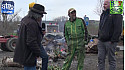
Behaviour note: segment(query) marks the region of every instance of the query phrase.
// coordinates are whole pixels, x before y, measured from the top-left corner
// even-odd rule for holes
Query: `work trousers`
[[[105,64],[106,54],[108,56],[109,68],[109,70],[116,70],[116,61],[115,52],[117,44],[118,43],[112,43],[108,41],[109,42],[105,42],[99,41],[98,44],[98,70],[105,70]]]

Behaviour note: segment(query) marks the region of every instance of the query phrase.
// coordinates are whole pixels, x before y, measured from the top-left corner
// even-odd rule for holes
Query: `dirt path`
[[[86,54],[84,65],[84,70],[97,70],[98,65],[97,62],[98,62],[97,59],[97,54]],[[123,70],[124,66],[123,68],[124,64],[123,59],[124,54],[123,56],[123,51],[118,51],[117,56],[116,54],[117,62],[117,66],[116,70]],[[6,56],[13,56],[13,52],[6,52],[0,51],[0,60],[2,60],[3,57]],[[23,70],[23,68],[11,67],[0,67],[0,70]],[[72,65],[71,64],[70,70],[78,70],[76,69],[77,65],[77,61],[75,60],[73,60]],[[51,64],[55,65],[59,65],[57,66],[62,67],[64,60],[62,59],[57,62],[55,63],[49,63],[50,66],[50,64],[53,65]],[[106,70],[108,70],[108,61],[106,58]],[[3,63],[0,61],[0,65]]]

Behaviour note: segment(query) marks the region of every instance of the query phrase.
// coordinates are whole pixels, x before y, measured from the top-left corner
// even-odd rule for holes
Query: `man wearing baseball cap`
[[[81,18],[76,17],[76,10],[74,8],[70,8],[68,11],[68,16],[70,17],[68,21],[66,21],[64,28],[64,34],[68,47],[68,56],[65,61],[64,66],[63,64],[62,70],[69,70],[70,67],[73,59],[76,54],[77,56],[78,62],[77,69],[75,70],[83,70],[83,67],[85,55],[85,42],[87,41],[87,37],[88,31],[87,33],[87,28],[83,19]]]
[[[42,19],[44,15],[42,14],[48,14],[45,11],[45,9],[43,5],[38,4],[34,4],[32,8],[30,8],[30,9],[27,16],[24,17],[21,21],[21,25],[19,30],[19,34],[17,42],[15,51],[14,56],[14,62],[16,62],[20,64],[24,65],[24,70],[36,70],[36,62],[37,58],[41,57],[42,59],[42,70],[47,70],[48,64],[48,56],[41,44],[42,37],[42,33],[41,31],[42,29],[40,24],[41,24]]]

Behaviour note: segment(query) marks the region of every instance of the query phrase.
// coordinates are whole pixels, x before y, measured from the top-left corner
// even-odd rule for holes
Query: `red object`
[[[119,5],[117,6],[121,6],[122,1],[118,1]]]
[[[49,23],[49,25],[52,25],[52,23]]]
[[[0,43],[6,43],[9,38],[0,38]]]
[[[6,43],[8,39],[15,37],[17,38],[17,36],[9,35],[11,36],[6,36],[0,37],[0,43]]]
[[[61,49],[61,53],[63,50],[64,49]]]

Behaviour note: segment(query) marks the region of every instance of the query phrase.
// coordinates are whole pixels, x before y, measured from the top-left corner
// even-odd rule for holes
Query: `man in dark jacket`
[[[115,49],[117,45],[117,43],[119,40],[119,36],[121,35],[122,29],[122,15],[118,14],[110,14],[110,9],[109,11],[110,5],[110,0],[105,0],[104,3],[104,10],[102,14],[101,14],[99,27],[99,31],[98,36],[99,36],[98,49],[98,70],[105,70],[105,59],[107,54],[108,56],[109,66],[109,70],[116,70],[116,62],[115,53]]]
[[[41,20],[42,21],[43,14],[47,14],[44,10],[44,6],[43,6],[39,4],[34,4],[33,8],[30,9],[27,16],[24,17],[21,21],[21,26],[20,26],[18,38],[16,47],[14,55],[14,62],[20,63],[20,64],[24,65],[24,70],[36,70],[36,61],[38,57],[41,57],[42,59],[42,70],[47,70],[48,60],[48,56],[45,51],[41,44],[42,36]]]

